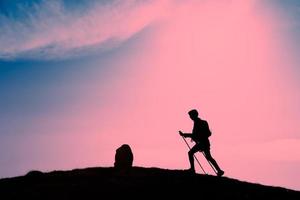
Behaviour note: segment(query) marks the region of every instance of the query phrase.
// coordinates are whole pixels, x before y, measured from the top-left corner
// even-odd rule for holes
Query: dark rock
[[[129,145],[128,144],[124,144],[116,150],[115,158],[115,162],[114,165],[115,169],[122,170],[126,171],[132,168],[133,160],[133,154],[131,149]]]

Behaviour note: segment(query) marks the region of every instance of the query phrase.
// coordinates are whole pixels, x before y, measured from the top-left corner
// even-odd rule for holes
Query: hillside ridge
[[[93,199],[96,197],[126,197],[143,197],[140,195],[145,195],[148,197],[177,196],[210,198],[223,198],[254,199],[259,198],[292,199],[300,199],[300,192],[286,188],[270,186],[242,181],[226,177],[220,177],[209,175],[195,174],[191,174],[184,170],[174,169],[170,169],[135,167],[126,172],[116,170],[112,167],[91,167],[93,168],[75,169],[68,171],[58,171],[46,172],[32,171],[23,176],[10,178],[0,179],[0,194],[7,199],[18,199],[22,198],[39,199]]]

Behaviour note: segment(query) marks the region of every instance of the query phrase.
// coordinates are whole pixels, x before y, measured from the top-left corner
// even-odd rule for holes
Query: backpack
[[[212,135],[211,130],[210,132],[209,126],[206,120],[205,122],[203,119],[201,126],[201,131],[203,134],[204,135],[208,138],[209,137]]]
[[[204,126],[206,128],[202,128],[205,129],[203,131],[207,137],[210,137],[211,136],[211,132],[208,125],[207,121],[205,121]]]

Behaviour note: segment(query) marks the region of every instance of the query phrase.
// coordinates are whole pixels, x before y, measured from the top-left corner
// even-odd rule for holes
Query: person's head
[[[198,118],[198,111],[195,109],[193,109],[188,112],[188,113],[191,119],[194,120]]]

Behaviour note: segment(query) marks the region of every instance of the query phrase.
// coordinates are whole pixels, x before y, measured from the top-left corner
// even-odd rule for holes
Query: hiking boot
[[[189,170],[186,170],[188,173],[195,174],[195,169],[191,168],[187,169]]]
[[[223,175],[224,175],[224,171],[223,170],[219,170],[217,173],[217,176],[220,177]]]

